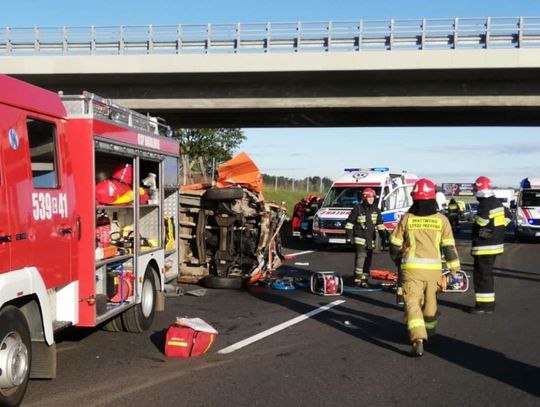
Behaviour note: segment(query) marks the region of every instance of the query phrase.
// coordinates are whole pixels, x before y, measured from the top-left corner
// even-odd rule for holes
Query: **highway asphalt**
[[[391,291],[347,292],[338,297],[325,297],[312,294],[308,290],[280,291],[264,286],[254,286],[239,290],[210,290],[203,298],[187,295],[167,298],[165,312],[158,313],[149,332],[142,334],[112,333],[99,330],[66,330],[58,336],[58,377],[54,380],[30,381],[23,406],[41,407],[78,406],[312,406],[430,406],[434,405],[455,406],[540,406],[540,326],[539,322],[540,298],[540,243],[506,244],[506,253],[497,260],[496,282],[497,310],[493,316],[474,316],[464,312],[464,307],[473,304],[473,290],[466,293],[444,293],[439,296],[440,319],[437,337],[426,345],[426,354],[421,358],[411,358],[402,311]],[[220,333],[209,352],[201,357],[188,359],[169,359],[163,355],[164,332],[177,316],[200,317],[215,327]],[[353,251],[346,248],[333,248],[301,255],[286,261],[277,274],[293,276],[308,276],[315,271],[334,271],[349,280],[353,262]],[[220,355],[217,351],[337,300],[345,302],[231,353]],[[457,236],[464,271],[471,273],[472,260],[468,253],[470,233],[466,230]],[[285,252],[290,254],[312,249],[311,243],[285,241]],[[387,250],[375,255],[373,268],[393,269]]]

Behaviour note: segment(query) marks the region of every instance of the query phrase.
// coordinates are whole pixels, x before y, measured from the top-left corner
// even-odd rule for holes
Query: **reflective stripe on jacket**
[[[475,217],[472,230],[472,240],[471,255],[494,255],[504,253],[504,237],[505,227],[508,225],[510,216],[507,209],[493,196],[481,199],[479,201],[478,211]]]
[[[396,261],[401,260],[401,270],[414,272],[418,271],[426,279],[438,279],[442,270],[441,259],[441,251],[444,253],[448,267],[454,271],[459,270],[460,264],[451,227],[447,218],[439,213],[427,216],[417,216],[407,212],[403,217],[393,232],[390,239],[392,257]]]
[[[364,243],[368,248],[372,248],[375,230],[381,231],[385,229],[382,217],[381,211],[377,208],[376,204],[368,205],[366,203],[362,203],[355,206],[351,212],[346,222],[345,229],[353,232],[353,237],[364,239]],[[358,243],[360,240],[355,239]]]

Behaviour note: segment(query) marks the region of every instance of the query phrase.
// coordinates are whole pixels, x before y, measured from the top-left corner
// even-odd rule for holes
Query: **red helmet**
[[[116,180],[124,183],[130,185],[132,185],[133,179],[133,172],[132,165],[130,164],[123,164],[116,168],[116,169],[112,174],[112,178]]]
[[[476,197],[485,198],[485,197],[494,196],[492,183],[491,181],[488,177],[484,176],[481,176],[476,179],[474,186],[474,190]]]
[[[425,200],[436,199],[436,188],[435,184],[431,181],[423,178],[417,181],[411,193],[413,200]]]
[[[373,189],[369,188],[365,188],[362,193],[362,197],[365,198],[374,198],[376,197],[376,193]]]

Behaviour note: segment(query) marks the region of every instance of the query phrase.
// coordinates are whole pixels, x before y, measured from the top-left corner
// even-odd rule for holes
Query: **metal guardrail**
[[[0,56],[13,55],[86,55],[173,54],[311,52],[391,50],[460,49],[509,48],[540,47],[540,17],[408,19],[308,22],[279,22],[257,23],[154,25],[142,26],[74,26],[52,27],[6,27],[0,30]]]

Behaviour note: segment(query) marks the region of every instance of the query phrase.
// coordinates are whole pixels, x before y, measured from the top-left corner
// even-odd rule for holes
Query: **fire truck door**
[[[26,120],[27,148],[27,166],[29,170],[28,195],[20,198],[29,203],[28,211],[31,222],[29,230],[35,255],[35,263],[43,278],[47,288],[60,286],[71,282],[72,246],[76,238],[76,233],[73,216],[73,200],[67,195],[72,193],[68,187],[73,174],[67,172],[66,165],[68,153],[63,142],[63,124],[59,121],[50,121],[45,118],[34,117],[28,116]]]
[[[7,197],[6,174],[5,167],[4,150],[6,147],[6,142],[3,140],[7,140],[12,132],[9,128],[0,125],[0,209],[0,273],[11,270],[10,259],[10,246],[12,237],[10,225],[9,207]],[[4,106],[0,106],[0,115],[3,115]]]

